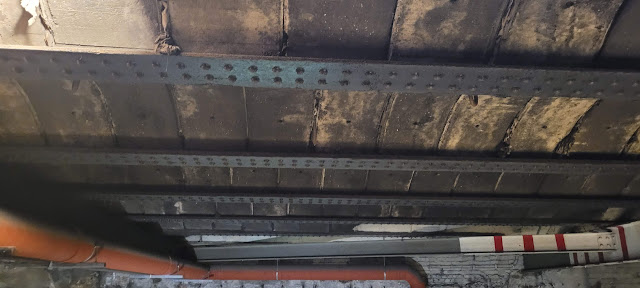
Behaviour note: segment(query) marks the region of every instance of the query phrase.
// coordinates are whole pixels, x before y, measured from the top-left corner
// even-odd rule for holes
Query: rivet
[[[145,75],[141,72],[137,72],[135,73],[138,78],[141,78]]]
[[[527,77],[523,78],[520,80],[524,83],[529,83],[531,80],[531,78]]]
[[[365,74],[367,76],[371,76],[375,75],[375,72],[371,71],[366,71]]]
[[[477,80],[481,82],[485,81],[489,78],[488,77],[487,75],[481,75],[477,77]]]
[[[158,62],[154,61],[153,60],[152,65],[155,69],[156,68],[160,67],[160,64]]]
[[[449,85],[449,90],[456,90],[457,88],[457,86],[455,85]]]
[[[632,87],[636,87],[640,85],[640,81],[635,81],[632,85]]]
[[[344,75],[348,75],[352,74],[352,71],[348,70],[343,70],[342,73]]]
[[[602,90],[597,90],[596,93],[598,95],[603,95],[604,91]]]
[[[106,59],[103,59],[101,63],[104,65],[109,65],[110,63],[110,61]]]
[[[501,82],[505,82],[509,81],[509,77],[505,76],[504,76],[500,78]]]
[[[112,75],[114,78],[118,78],[120,75],[118,72],[114,71],[113,70]]]
[[[187,80],[191,79],[191,75],[186,73],[185,73],[181,76],[183,76],[183,79]]]
[[[260,80],[258,76],[253,76],[251,79],[252,82],[256,83],[260,81]]]
[[[371,84],[369,80],[364,80],[362,83],[363,86],[369,86]]]
[[[200,66],[201,69],[206,70],[210,70],[211,67],[212,66],[207,63],[202,63]]]
[[[565,82],[569,85],[570,85],[574,84],[575,80],[576,79],[569,79]]]
[[[183,63],[181,62],[179,62],[176,64],[177,68],[182,69],[183,69],[187,66]]]
[[[225,63],[224,68],[226,71],[230,71],[233,70],[233,66],[230,64],[226,64]]]
[[[274,66],[273,68],[272,66],[272,72],[277,73],[281,72],[282,70],[283,69],[278,66]]]
[[[282,78],[278,77],[274,77],[273,79],[274,83],[280,84],[281,82],[282,84]]]
[[[128,66],[126,67],[132,68],[136,66],[136,63],[132,61],[127,61],[126,65]],[[80,58],[79,61],[82,61]]]
[[[468,89],[470,89],[470,91],[476,91],[477,90],[477,86],[472,86]]]
[[[319,73],[323,75],[327,75],[328,74],[328,70],[325,68],[321,68],[319,71]]]
[[[434,76],[433,74],[433,79],[435,80],[439,80],[443,78],[443,75],[441,74],[435,74]]]
[[[228,80],[231,82],[236,82],[237,78],[235,75],[230,75],[229,77],[228,75]]]
[[[302,67],[298,67],[297,69],[296,67],[296,72],[298,75],[302,75],[305,71],[306,70]]]
[[[575,90],[574,93],[575,95],[579,95],[582,94],[582,90]]]
[[[167,78],[168,76],[169,75],[165,72],[160,72],[159,74],[161,78]]]
[[[556,95],[560,94],[561,91],[562,90],[557,88],[553,90],[554,94],[556,94]]]
[[[77,65],[81,65],[85,63],[85,62],[86,61],[81,58],[80,58],[76,60]],[[26,57],[25,59],[27,59]]]
[[[539,87],[535,87],[533,90],[535,94],[536,92],[536,94],[541,92],[542,90],[543,89]]]
[[[465,77],[465,75],[463,74],[458,74],[456,77],[457,80],[462,81]]]
[[[341,86],[345,86],[349,85],[350,82],[347,80],[343,80],[339,81],[339,83]]]
[[[412,78],[414,79],[418,79],[419,78],[419,74],[420,73],[416,72],[412,74]]]
[[[520,88],[518,87],[512,87],[511,91],[515,93],[516,93],[520,91]]]
[[[209,81],[213,81],[215,79],[213,75],[209,74],[206,74],[205,77],[205,79]]]
[[[391,78],[395,78],[397,75],[397,73],[392,71],[393,72],[389,72],[389,77]]]
[[[385,82],[384,85],[387,89],[388,88],[392,86],[392,82]]]
[[[326,79],[319,79],[318,82],[319,85],[326,85],[327,83]]]
[[[617,86],[618,84],[618,82],[614,80],[611,84],[611,86]]]
[[[405,87],[406,89],[410,89],[414,87],[415,85],[416,84],[409,82],[411,83],[407,83]]]
[[[298,84],[303,84],[304,83],[304,79],[300,78],[298,78],[294,81]]]
[[[253,73],[257,72],[258,71],[258,67],[254,65],[253,65],[249,67],[248,70]]]
[[[427,84],[426,87],[427,89],[432,90],[434,88],[434,84]]]

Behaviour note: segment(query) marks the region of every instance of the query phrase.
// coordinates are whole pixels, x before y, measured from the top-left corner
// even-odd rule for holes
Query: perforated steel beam
[[[566,174],[640,174],[640,161],[591,161],[569,160],[543,160],[476,158],[411,157],[396,157],[379,155],[335,156],[323,154],[258,154],[236,153],[232,154],[218,153],[203,153],[167,151],[101,150],[78,149],[33,148],[5,147],[0,152],[0,162],[13,163],[37,163],[67,165],[71,164],[90,165],[168,166],[219,167],[284,168],[317,169],[321,168],[332,169],[408,171],[488,172]]]
[[[610,98],[615,97],[640,97],[640,73],[623,71],[580,70],[508,67],[445,65],[429,65],[394,62],[344,61],[279,57],[247,57],[223,55],[213,55],[209,57],[174,56],[142,54],[138,51],[112,50],[93,50],[78,48],[69,51],[53,48],[41,48],[0,46],[0,76],[8,78],[89,80],[131,83],[146,82],[189,85],[210,84],[254,87],[320,89],[337,90],[378,90],[388,92],[428,92],[454,94],[488,94],[501,96],[578,97]]]

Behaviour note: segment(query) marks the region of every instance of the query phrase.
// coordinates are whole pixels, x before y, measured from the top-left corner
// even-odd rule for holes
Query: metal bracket
[[[0,76],[12,78],[37,80],[65,79],[133,83],[158,83],[191,85],[210,84],[248,87],[291,88],[334,90],[399,92],[427,92],[449,95],[472,94],[487,94],[500,96],[545,97],[593,97],[600,98],[623,97],[640,97],[640,73],[624,71],[549,69],[533,67],[509,67],[411,64],[398,62],[349,61],[280,57],[246,57],[223,55],[203,57],[131,54],[127,51],[112,50],[107,52],[78,48],[71,52],[56,48],[40,49],[25,47],[0,46]]]

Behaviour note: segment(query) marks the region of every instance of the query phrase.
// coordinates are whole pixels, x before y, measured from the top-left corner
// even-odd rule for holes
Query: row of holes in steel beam
[[[599,83],[599,78],[590,78],[578,79],[581,74],[577,73],[574,78],[569,78],[560,82],[553,77],[547,77],[543,79],[545,84],[561,84],[562,86],[551,88],[539,86],[532,87],[533,93],[548,93],[553,95],[570,94],[576,97],[585,97],[588,91],[578,87],[583,85],[590,86],[600,84],[610,89],[597,89],[588,93],[597,96],[608,94],[620,96],[640,96],[640,90],[635,90],[632,94],[626,93],[622,86],[640,87],[640,80],[636,80],[631,83],[622,83],[616,79],[610,80],[606,83]],[[251,65],[245,68],[248,73],[231,73],[237,70],[233,64],[228,63],[221,65],[216,70],[227,72],[224,77],[217,77],[207,72],[214,68],[211,64],[204,62],[199,64],[203,80],[210,81],[225,79],[231,84],[238,80],[238,75],[246,76],[251,83],[259,83],[262,79],[257,75],[251,75],[261,71],[258,65]],[[428,75],[418,72],[409,72],[408,78],[413,80],[424,79],[431,79],[424,88],[429,89],[436,89],[437,82],[446,78],[451,78],[457,82],[462,82],[468,76],[463,73],[452,74],[438,73]],[[286,68],[277,65],[266,68],[276,75],[270,79],[273,83],[278,84],[284,81],[282,77],[278,76],[285,68],[294,70],[299,77],[295,78],[295,84],[301,85],[305,83],[304,74],[315,73],[307,71],[304,67]],[[397,71],[391,71],[381,74],[380,71],[367,70],[358,72],[369,78],[375,78],[386,88],[396,85],[391,81],[399,76]],[[493,82],[507,84],[526,84],[534,81],[533,77],[515,77],[508,75],[502,75],[493,80]],[[337,80],[341,86],[347,86],[351,84],[350,76],[358,71],[347,69],[340,69],[336,71],[345,79]],[[144,71],[135,71],[138,65],[136,60],[123,60],[125,67],[133,71],[133,76],[140,78],[145,77]],[[150,62],[153,68],[164,71],[157,72],[158,77],[165,78],[169,76],[167,67],[163,67],[159,60],[155,60]],[[448,90],[457,91],[465,88],[456,82],[443,84]],[[476,75],[476,82],[490,82],[491,75]],[[317,76],[322,77],[330,74],[330,69],[320,67],[317,71]],[[64,75],[71,76],[75,71],[69,66],[59,69]],[[102,59],[98,62],[105,68],[112,66],[112,61],[108,59]],[[20,65],[14,65],[11,70],[18,75],[25,71]],[[109,72],[113,78],[119,78],[125,75],[116,69]],[[521,87],[512,85],[506,90],[511,93],[516,93],[520,92]],[[186,82],[195,77],[186,71],[180,75]],[[178,70],[183,70],[188,67],[185,61],[174,64]],[[41,63],[34,58],[25,56],[22,62],[31,63]],[[495,92],[501,92],[505,87],[495,85],[488,88]],[[416,86],[418,82],[414,81],[404,84],[406,89],[411,89]],[[75,60],[76,65],[83,65],[89,62],[81,57]],[[361,86],[371,86],[373,80],[366,79],[360,82]],[[57,57],[50,57],[48,62],[56,64],[62,62]],[[94,77],[98,75],[98,70],[87,70],[88,76]],[[39,67],[36,72],[44,74],[49,72],[46,67]],[[321,78],[317,80],[318,85],[327,85],[327,79]],[[471,85],[466,88],[472,92],[479,86]],[[0,56],[7,63],[11,58]],[[387,77],[389,80],[380,80],[380,77]]]
[[[371,159],[363,160],[343,158],[339,159],[328,158],[324,159],[302,158],[295,159],[289,158],[271,157],[227,156],[190,156],[159,154],[84,153],[47,152],[33,151],[0,152],[0,161],[27,163],[72,164],[85,165],[89,164],[143,166],[145,165],[160,166],[231,167],[278,168],[317,168],[340,169],[372,170],[427,171],[459,171],[500,172],[585,174],[598,173],[633,174],[640,171],[640,166],[631,164],[605,165],[554,163],[529,163],[507,162],[500,163],[494,162],[466,162],[443,160],[375,160]]]

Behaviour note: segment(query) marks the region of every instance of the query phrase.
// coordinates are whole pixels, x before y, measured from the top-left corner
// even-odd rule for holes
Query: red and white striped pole
[[[573,265],[584,265],[640,259],[640,222],[635,222],[610,228],[611,232],[544,235],[493,236],[485,237],[463,237],[459,239],[461,253],[496,253],[511,252],[526,253],[567,251],[569,255],[569,262]]]

